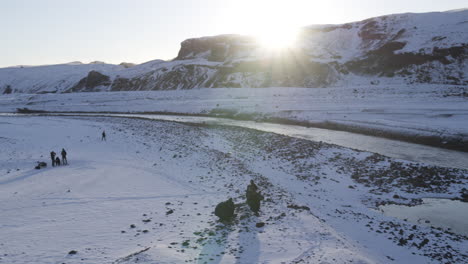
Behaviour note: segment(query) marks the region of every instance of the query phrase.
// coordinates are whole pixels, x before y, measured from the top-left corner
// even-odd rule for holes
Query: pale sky
[[[359,1],[347,0],[289,0],[285,1],[265,0],[200,0],[196,1],[182,0],[0,0],[0,66],[53,64],[80,61],[86,63],[97,60],[109,63],[131,62],[140,63],[156,59],[171,59],[176,57],[182,41],[189,38],[222,34],[258,34],[264,31],[294,29],[313,24],[335,24],[355,21],[377,16],[396,13],[443,11],[468,7],[467,0],[363,0]]]

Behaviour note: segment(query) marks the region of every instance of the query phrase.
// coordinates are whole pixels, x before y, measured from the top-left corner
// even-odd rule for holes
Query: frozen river
[[[192,116],[166,115],[140,114],[88,114],[69,113],[65,114],[47,114],[49,115],[72,116],[103,116],[133,118],[139,118],[177,122],[241,127],[280,134],[292,137],[315,141],[320,141],[369,152],[378,153],[389,157],[439,166],[468,169],[468,153],[464,152],[411,143],[401,141],[366,135],[341,131],[292,125],[261,122],[236,120],[224,118]],[[19,116],[22,114],[1,114],[0,116]]]

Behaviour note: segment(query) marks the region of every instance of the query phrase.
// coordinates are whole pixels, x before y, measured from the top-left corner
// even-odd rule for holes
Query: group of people
[[[259,192],[258,187],[252,179],[247,187],[246,194],[246,202],[250,209],[257,216],[259,215],[260,205],[260,201],[264,199],[263,195]],[[215,215],[219,217],[221,221],[227,221],[231,220],[234,216],[234,212],[235,206],[231,197],[228,200],[220,203],[216,206],[215,211]]]
[[[51,151],[50,154],[51,159],[53,167],[63,165],[68,165],[67,157],[67,153],[63,147],[61,152],[62,160],[60,160],[60,159],[54,151]]]
[[[68,165],[67,157],[67,153],[63,147],[60,154],[61,154],[62,159],[60,159],[56,153],[57,152],[51,151],[50,154],[52,165],[53,167],[63,165]],[[101,139],[102,141],[106,141],[106,134],[103,130],[101,135],[102,135]],[[39,169],[41,166],[38,165]]]

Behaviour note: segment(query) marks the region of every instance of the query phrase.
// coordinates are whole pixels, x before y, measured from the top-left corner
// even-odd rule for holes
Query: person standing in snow
[[[53,151],[51,151],[50,154],[52,162],[52,166],[55,166],[55,159],[56,153]]]
[[[102,133],[102,136],[101,141],[106,141],[106,134],[104,130]]]
[[[247,203],[249,202],[249,198],[253,196],[252,194],[257,192],[258,191],[258,187],[257,186],[254,182],[255,181],[251,180],[249,185],[247,186],[246,195]]]
[[[64,149],[63,147],[61,153],[62,159],[62,163],[63,165],[67,165],[68,164],[67,159],[66,157],[67,153]]]
[[[251,179],[250,183],[247,188],[246,193],[246,200],[248,205],[253,212],[258,216],[258,213],[260,209],[260,201],[264,199],[264,197],[258,192],[258,188],[256,184]]]
[[[249,190],[252,191],[256,192],[258,190],[258,186],[255,184],[253,180],[251,180],[250,183],[247,188],[247,193]]]
[[[58,156],[55,158],[55,164],[56,166],[60,166],[60,160]]]

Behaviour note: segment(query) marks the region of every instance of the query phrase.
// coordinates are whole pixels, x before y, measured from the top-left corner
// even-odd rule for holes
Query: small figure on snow
[[[55,166],[55,159],[56,153],[53,151],[51,151],[50,154],[52,162],[52,166]]]
[[[258,188],[256,184],[251,179],[250,183],[247,188],[246,193],[246,197],[247,203],[250,208],[258,217],[258,213],[260,209],[260,201],[264,199],[264,197],[258,192]]]
[[[66,159],[67,153],[63,147],[61,152],[62,160],[62,164],[64,165],[68,165],[67,158]]]
[[[60,166],[60,161],[59,157],[56,157],[55,160],[55,164],[56,166]]]
[[[103,130],[102,134],[101,141],[106,141],[106,134],[104,130]]]
[[[215,215],[219,217],[221,221],[227,221],[231,220],[234,215],[234,204],[231,197],[228,200],[220,203],[216,206],[215,211]]]

